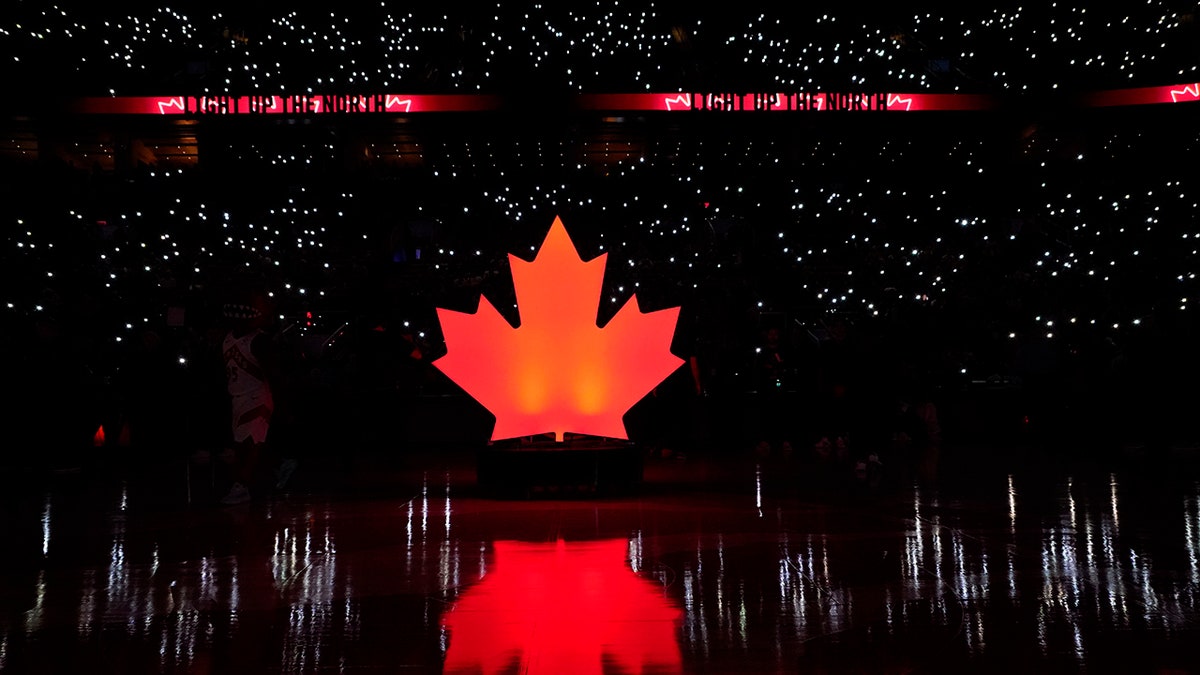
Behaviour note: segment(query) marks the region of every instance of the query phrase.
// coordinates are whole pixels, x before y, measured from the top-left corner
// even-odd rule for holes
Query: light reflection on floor
[[[1042,477],[1031,472],[974,475],[969,481],[933,486],[890,484],[881,489],[811,490],[799,479],[804,469],[747,461],[715,468],[720,483],[649,482],[642,498],[547,501],[495,501],[473,496],[469,471],[436,466],[397,472],[394,495],[306,492],[232,508],[190,507],[131,480],[56,482],[6,493],[0,587],[0,672],[281,672],[354,671],[459,672],[939,672],[1085,669],[1106,672],[1191,672],[1200,625],[1200,485],[1191,479],[1090,471]]]
[[[502,541],[493,542],[493,571],[460,595],[442,621],[448,633],[445,673],[498,673],[513,672],[546,674],[619,672],[638,673],[680,673],[682,665],[676,634],[679,611],[666,596],[662,587],[636,575],[629,562],[632,541],[621,538],[578,542],[561,540],[545,543]]]

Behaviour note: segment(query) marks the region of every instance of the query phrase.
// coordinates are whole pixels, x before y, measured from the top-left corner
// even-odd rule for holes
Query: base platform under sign
[[[555,442],[552,437],[530,437],[494,442],[479,451],[477,465],[477,479],[480,490],[488,496],[514,498],[563,497],[582,497],[630,493],[638,490],[643,478],[643,449],[636,444],[628,441],[590,437],[572,437],[568,434],[563,442]]]

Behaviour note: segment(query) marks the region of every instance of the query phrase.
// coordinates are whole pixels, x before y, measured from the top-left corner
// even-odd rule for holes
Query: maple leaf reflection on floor
[[[669,351],[680,309],[676,307],[642,314],[635,295],[603,328],[596,325],[607,253],[586,262],[580,258],[560,219],[556,217],[533,262],[509,255],[521,324],[514,329],[483,296],[475,314],[437,309],[448,352],[434,364],[497,417],[492,441],[553,432],[560,442],[565,432],[626,440],[627,436],[622,418],[629,409],[684,362]]]
[[[621,538],[603,541],[536,543],[502,541],[494,543],[495,558],[487,575],[458,600],[442,621],[450,636],[443,672],[580,674],[614,672],[631,673],[681,673],[682,664],[676,632],[681,613],[652,582],[636,575],[626,562],[629,542]]]

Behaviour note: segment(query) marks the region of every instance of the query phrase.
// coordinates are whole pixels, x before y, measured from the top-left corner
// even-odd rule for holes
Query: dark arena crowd
[[[489,8],[296,6],[285,10],[245,3],[73,7],[17,1],[0,22],[0,56],[5,72],[3,320],[11,390],[8,464],[77,462],[103,449],[186,452],[225,443],[222,306],[258,294],[269,302],[273,346],[280,355],[276,435],[302,453],[486,439],[490,419],[430,364],[444,352],[435,307],[473,311],[481,293],[517,324],[508,254],[529,258],[556,215],[563,219],[584,260],[608,253],[599,324],[636,293],[643,310],[682,307],[672,352],[690,361],[629,413],[631,435],[664,451],[797,452],[837,443],[879,453],[906,425],[965,443],[1029,441],[1097,449],[1159,448],[1194,441],[1197,238],[1197,113],[1192,104],[1094,107],[1077,104],[1083,93],[1199,80],[1194,3],[1152,1],[1138,5],[988,8],[946,3],[857,13],[835,3],[755,10],[680,3],[498,4]],[[178,119],[64,113],[72,97],[212,92],[327,93],[364,90],[503,95],[501,111],[395,116]],[[994,109],[884,114],[569,113],[560,102],[577,92],[732,91],[806,87],[993,95]]]
[[[1200,620],[1200,153],[1200,3],[1196,0],[884,3],[528,2],[304,2],[4,0],[0,24],[0,353],[5,359],[0,492],[0,673],[590,672],[1195,673]],[[603,259],[595,321],[603,335],[622,308],[679,311],[668,350],[679,365],[622,414],[627,438],[491,438],[499,415],[438,365],[456,349],[438,313],[493,306],[512,329],[529,319],[513,274],[536,255],[559,218],[583,262]],[[519,500],[484,493],[483,459],[523,457]],[[607,361],[639,371],[645,330],[637,340],[597,342]],[[531,485],[556,460],[592,471],[574,484]],[[635,458],[612,500],[598,489],[600,467]],[[577,646],[592,668],[563,665]],[[547,298],[570,286],[541,280]]]

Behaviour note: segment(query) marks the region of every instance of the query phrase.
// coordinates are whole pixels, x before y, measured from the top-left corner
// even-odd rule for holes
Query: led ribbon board
[[[565,432],[627,440],[623,414],[684,362],[669,351],[679,313],[678,307],[642,313],[634,295],[603,328],[596,325],[607,253],[585,262],[580,258],[560,219],[556,218],[533,262],[509,256],[520,318],[519,327],[512,327],[484,296],[473,314],[437,308],[448,353],[433,364],[497,417],[491,439],[498,440],[553,433],[560,442]]]
[[[419,113],[492,111],[506,108],[506,99],[500,95],[467,95],[341,94],[337,95],[262,96],[222,95],[146,97],[94,97],[77,100],[72,106],[74,112],[89,114],[141,114],[195,117],[221,115],[415,114]],[[921,93],[809,91],[745,92],[691,92],[612,94],[580,94],[573,99],[573,107],[582,110],[621,111],[808,112],[878,111],[895,112],[984,110],[996,108],[1001,100],[990,95]],[[1171,85],[1083,93],[1075,102],[1086,107],[1123,106],[1189,102],[1200,100],[1200,82]],[[537,97],[523,99],[520,105],[537,107]]]

